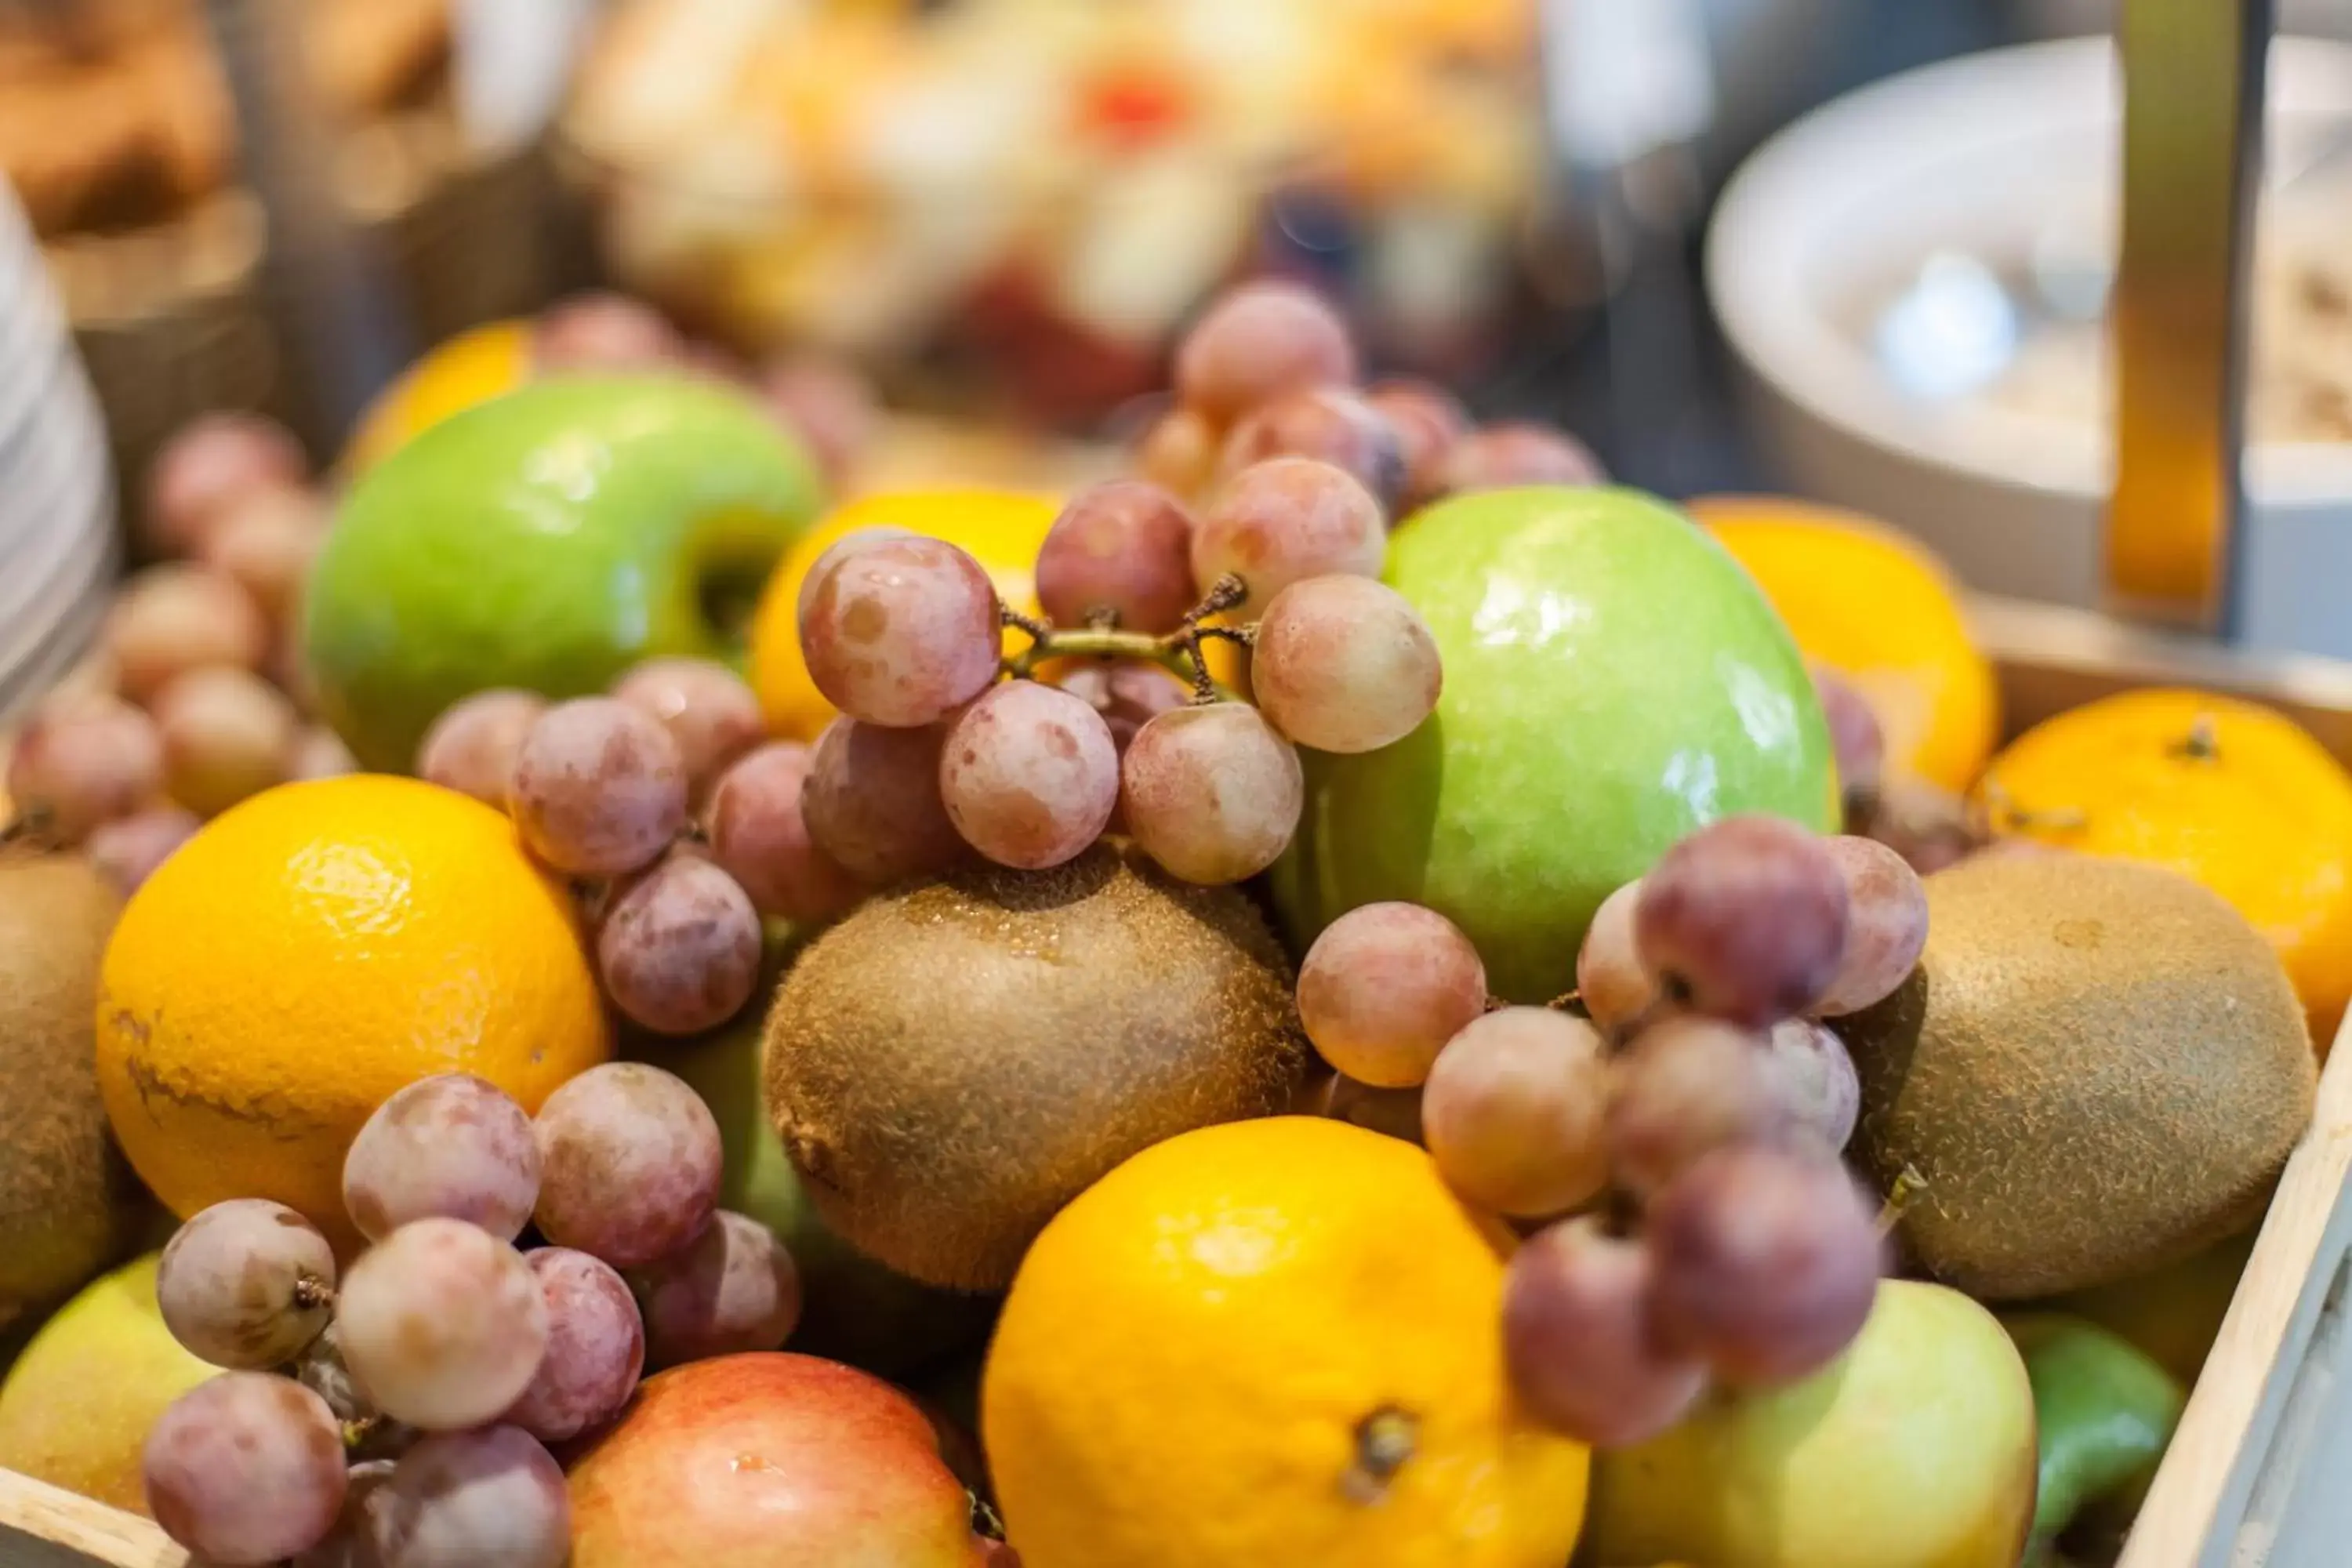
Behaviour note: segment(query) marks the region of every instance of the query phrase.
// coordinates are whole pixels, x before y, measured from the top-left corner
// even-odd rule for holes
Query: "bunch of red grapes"
[[[570,1552],[569,1508],[562,1469],[546,1447],[593,1433],[620,1415],[646,1368],[781,1346],[799,1319],[802,1291],[793,1261],[764,1225],[719,1208],[721,1139],[709,1110],[687,1084],[652,1067],[621,1062],[592,1069],[558,1089],[534,1118],[490,1083],[458,1073],[425,1079],[397,1092],[373,1113],[351,1147],[342,1173],[347,1218],[370,1245],[341,1277],[328,1237],[293,1209],[262,1199],[229,1199],[190,1218],[163,1251],[156,1289],[166,1326],[195,1355],[230,1371],[182,1395],[151,1432],[143,1455],[149,1503],[164,1531],[206,1561],[227,1564],[473,1564],[479,1568],[556,1568]],[[545,1244],[518,1250],[527,1225]]]
[[[1442,1174],[1468,1202],[1513,1219],[1544,1223],[1512,1259],[1505,1304],[1506,1352],[1520,1393],[1538,1416],[1581,1440],[1608,1447],[1642,1441],[1679,1421],[1713,1384],[1772,1387],[1813,1373],[1847,1346],[1867,1318],[1883,1263],[1874,1211],[1839,1159],[1858,1115],[1855,1072],[1838,1037],[1821,1022],[1881,1003],[1911,974],[1926,942],[1928,910],[1918,877],[1895,851],[1865,837],[1822,837],[1778,818],[1739,816],[1698,830],[1600,907],[1577,961],[1578,992],[1552,1006],[1507,1006],[1488,999],[1482,960],[1466,935],[1438,913],[1411,903],[1371,904],[1339,918],[1312,946],[1301,967],[1297,997],[1305,1028],[1323,1057],[1355,1084],[1420,1091],[1420,1131]]]

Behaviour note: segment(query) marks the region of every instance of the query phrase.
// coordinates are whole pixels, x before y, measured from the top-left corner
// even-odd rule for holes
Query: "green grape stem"
[[[1046,618],[1031,616],[999,602],[1000,619],[1031,637],[1031,646],[1003,662],[1004,672],[1015,679],[1034,679],[1037,666],[1047,659],[1066,658],[1125,658],[1157,664],[1193,688],[1195,703],[1241,700],[1239,694],[1219,685],[1210,675],[1201,645],[1207,639],[1222,638],[1247,647],[1253,640],[1255,628],[1202,625],[1206,620],[1245,601],[1248,590],[1241,579],[1229,574],[1220,579],[1193,608],[1186,612],[1178,629],[1159,637],[1118,629],[1112,617],[1085,627],[1061,628]]]

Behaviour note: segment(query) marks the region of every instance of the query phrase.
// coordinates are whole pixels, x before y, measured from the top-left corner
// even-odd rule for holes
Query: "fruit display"
[[[1542,153],[1531,61],[1537,9],[1524,0],[1315,0],[1271,7],[1248,0],[1157,0],[1107,8],[1079,0],[968,0],[951,7],[636,0],[613,9],[590,50],[561,126],[567,165],[591,200],[605,267],[621,281],[742,343],[811,345],[860,361],[912,392],[1060,421],[1089,421],[1152,387],[1171,339],[1200,303],[1237,274],[1271,268],[1316,276],[1339,292],[1384,359],[1456,374],[1495,357],[1525,287],[1521,232]]]
[[[2074,710],[1987,759],[1958,620],[1874,641],[1806,611],[1812,553],[1915,609],[1942,592],[1934,570],[1857,523],[1811,535],[1764,502],[1771,542],[1611,483],[1564,432],[1475,424],[1433,386],[1378,383],[1331,307],[1287,283],[1225,295],[1176,347],[1171,407],[1109,476],[1059,491],[887,488],[817,516],[815,469],[772,415],[709,376],[554,369],[386,441],[336,504],[309,508],[263,426],[219,425],[165,479],[194,561],[150,571],[118,605],[107,688],[56,697],[16,745],[0,910],[16,966],[0,1047],[29,1158],[0,1164],[0,1307],[37,1329],[0,1391],[0,1464],[144,1513],[197,1560],[216,1564],[1009,1568],[2011,1568],[2110,1563],[2173,1431],[2272,1190],[2315,1116],[2336,766],[2265,710],[2161,690]],[[548,358],[674,363],[677,340],[643,314],[579,306],[532,328]],[[217,521],[264,490],[316,550],[221,549]],[[298,770],[313,692],[351,749]]]

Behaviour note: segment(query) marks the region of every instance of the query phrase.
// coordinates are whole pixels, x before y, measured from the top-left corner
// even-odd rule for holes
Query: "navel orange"
[[[1212,1126],[1146,1149],[1082,1194],[1048,1226],[1020,1267],[984,1370],[982,1424],[1011,1543],[1027,1568],[1559,1568],[1572,1551],[1583,1519],[1589,1458],[1583,1447],[1535,1426],[1516,1403],[1504,1365],[1500,1312],[1507,1232],[1461,1205],[1420,1148],[1344,1122],[1289,1117]]]
[[[530,1110],[566,1079],[610,1056],[611,1034],[566,889],[527,858],[504,815],[449,790],[410,779],[357,775],[283,785],[250,798],[204,826],[140,888],[126,906],[104,955],[98,1002],[97,1073],[110,1124],[135,1170],[183,1217],[226,1197],[268,1197],[290,1205],[345,1241],[352,1234],[341,1204],[341,1169],[349,1142],[375,1107],[405,1083],[441,1071],[469,1071],[499,1085]]]
[[[2019,738],[1992,761],[1977,792],[1991,829],[2086,852],[2146,861],[2180,871],[2222,897],[2271,941],[2294,982],[2323,1052],[2352,997],[2352,777],[2317,742],[2283,715],[2248,702],[2193,689],[2155,689],[2122,693],[2058,715]]]

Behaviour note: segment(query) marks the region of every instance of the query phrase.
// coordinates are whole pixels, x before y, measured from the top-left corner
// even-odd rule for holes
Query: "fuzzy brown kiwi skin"
[[[95,1011],[100,962],[120,908],[116,894],[82,857],[0,847],[0,1321],[61,1299],[134,1247],[153,1210],[110,1134],[95,1077]]]
[[[1077,1193],[1141,1148],[1199,1126],[1283,1112],[1302,1083],[1311,1056],[1295,1015],[1290,966],[1261,916],[1238,891],[1178,884],[1131,852],[1104,845],[1052,871],[1024,872],[982,865],[876,898],[814,942],[780,986],[765,1032],[765,1094],[782,1142],[828,1226],[880,1262],[926,1283],[975,1291],[1005,1288],[1034,1235]]]
[[[1901,989],[1876,1007],[1835,1022],[1850,1047],[1863,1093],[1853,1154],[1886,1189],[1908,1166],[1923,1182],[1903,1214],[1904,1241],[1925,1270],[1979,1299],[2009,1301],[2097,1285],[2172,1262],[2242,1228],[2260,1215],[2284,1163],[2313,1116],[2317,1069],[2300,1005],[2270,944],[2219,897],[2171,871],[2119,860],[2059,854],[1972,859],[1928,878],[1929,936],[1920,966]]]

